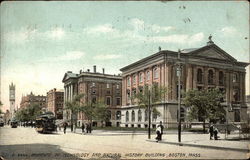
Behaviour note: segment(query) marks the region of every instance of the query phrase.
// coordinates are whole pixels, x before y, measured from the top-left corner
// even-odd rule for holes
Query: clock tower
[[[15,117],[14,116],[15,108],[15,85],[13,85],[13,81],[10,86],[9,84],[9,96],[10,106],[10,110],[11,118]]]

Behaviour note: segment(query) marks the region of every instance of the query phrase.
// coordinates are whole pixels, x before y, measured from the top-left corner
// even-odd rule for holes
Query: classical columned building
[[[202,90],[200,89],[218,88],[226,93],[225,94],[223,105],[228,112],[228,122],[239,122],[246,121],[247,115],[247,107],[245,101],[245,78],[247,63],[238,61],[216,45],[210,38],[206,45],[200,48],[184,49],[180,51],[181,73],[181,85],[180,87],[183,92],[194,89]],[[150,115],[152,120],[152,126],[154,127],[162,120],[166,127],[175,127],[177,123],[177,111],[178,83],[177,70],[178,52],[174,51],[164,50],[160,50],[158,52],[120,69],[122,72],[122,82],[123,86],[122,93],[122,126],[131,127],[148,127],[148,116],[144,109],[140,108],[130,100],[132,95],[142,91],[145,85],[149,85],[156,84],[167,88],[167,92],[164,97],[161,103],[156,105],[156,108],[161,112],[161,116]],[[186,110],[182,103],[181,114],[186,115]],[[197,121],[202,121],[202,117],[198,117]]]
[[[109,120],[105,122],[105,126],[120,126],[121,111],[120,111],[122,96],[121,90],[122,88],[121,83],[122,85],[122,80],[120,75],[115,75],[105,74],[104,68],[102,73],[96,72],[96,65],[91,73],[89,69],[85,72],[81,70],[78,75],[69,71],[65,74],[63,79],[64,87],[64,95],[65,97],[64,102],[69,102],[73,100],[74,96],[81,94],[85,96],[80,100],[84,103],[88,102],[89,103],[95,103],[100,100],[103,100],[105,104],[108,108],[109,116]],[[86,118],[83,113],[78,113],[78,115],[72,115],[75,117],[71,117],[71,111],[69,110],[64,110],[63,117],[65,121],[69,121],[72,119],[77,119],[77,126],[81,126],[82,122],[86,122]],[[92,126],[101,125],[101,122],[94,120]]]

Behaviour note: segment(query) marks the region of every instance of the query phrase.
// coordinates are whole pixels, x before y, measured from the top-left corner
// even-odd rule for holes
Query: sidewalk
[[[181,142],[179,144],[178,139],[178,132],[175,130],[167,130],[169,131],[165,131],[163,136],[163,140],[157,143],[174,145],[181,146],[186,146],[211,149],[238,151],[239,152],[250,152],[249,144],[250,144],[248,140],[233,140],[233,138],[237,138],[239,134],[232,134],[230,135],[230,139],[225,139],[225,138],[224,134],[219,134],[220,138],[219,140],[210,140],[209,138],[209,134],[196,133],[190,132],[182,132],[181,138]],[[93,130],[91,134],[89,133],[84,133],[85,135],[94,136],[127,136],[129,135],[140,136],[140,138],[145,135],[145,139],[147,142],[156,143],[155,139],[154,139],[156,135],[153,133],[150,140],[146,139],[147,137],[147,131],[120,131],[98,130]],[[71,132],[69,128],[68,127],[67,132],[67,133],[78,134],[82,134],[82,130],[80,129],[76,129],[76,132]],[[62,130],[58,132],[63,132],[63,130]]]
[[[184,131],[181,136],[181,141],[179,144],[178,139],[178,134],[174,135],[168,134],[163,135],[163,140],[157,143],[173,144],[171,145],[186,146],[195,147],[212,149],[227,150],[243,152],[250,152],[249,143],[250,145],[249,140],[240,140],[224,139],[224,135],[222,134],[220,135],[221,139],[217,140],[210,140],[209,138],[209,134],[199,134],[201,133],[186,134]],[[147,140],[147,141],[156,143],[156,141],[152,138],[151,140]],[[232,135],[231,138],[234,136],[238,136],[236,135]]]

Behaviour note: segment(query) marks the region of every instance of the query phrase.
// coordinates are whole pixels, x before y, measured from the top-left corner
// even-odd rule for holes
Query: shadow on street
[[[60,159],[71,160],[80,160],[82,159],[78,157],[80,157],[84,158],[83,154],[85,153],[70,154],[61,150],[59,146],[55,145],[47,144],[19,144],[17,145],[0,145],[0,157],[4,158],[4,160],[17,160],[15,159],[21,160],[25,159],[36,160]]]

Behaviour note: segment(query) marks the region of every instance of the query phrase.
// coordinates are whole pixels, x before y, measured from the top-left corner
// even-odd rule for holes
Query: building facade
[[[165,125],[165,127],[176,127],[177,121],[177,103],[178,91],[177,62],[181,62],[181,85],[180,87],[183,92],[194,89],[202,90],[200,89],[218,88],[226,93],[225,94],[223,105],[228,112],[228,118],[229,122],[241,122],[246,120],[247,116],[247,107],[245,101],[245,81],[246,67],[249,63],[240,62],[238,61],[220,48],[215,44],[213,42],[210,37],[206,46],[200,48],[186,49],[180,51],[180,59],[178,59],[178,52],[166,50],[159,50],[159,52],[120,69],[122,72],[122,87],[123,85],[122,94],[122,117],[121,126],[128,127],[148,127],[148,116],[144,109],[141,109],[131,101],[131,96],[143,89],[144,85],[149,85],[156,84],[167,88],[168,90],[161,103],[156,106],[161,115],[157,117],[152,116],[152,127],[155,127],[161,120]],[[182,114],[187,114],[183,103],[181,109]],[[201,121],[200,117],[197,121]]]
[[[39,96],[34,95],[32,92],[28,95],[24,96],[23,95],[20,103],[20,109],[22,109],[28,107],[29,105],[33,105],[36,104],[40,106],[40,108],[46,110],[47,106],[46,108],[46,98],[48,97],[41,95],[37,95]]]
[[[16,111],[15,104],[15,86],[12,82],[10,86],[9,84],[9,94],[10,108],[10,115],[12,119],[14,117],[15,109]]]
[[[53,112],[57,120],[58,119],[63,119],[63,112],[64,96],[64,92],[59,90],[55,90],[57,89],[55,88],[53,89],[48,92],[47,93],[47,111]]]
[[[120,75],[115,75],[105,74],[104,69],[102,73],[96,72],[96,65],[91,73],[89,69],[83,73],[81,69],[78,75],[69,71],[65,74],[62,82],[64,83],[64,102],[72,101],[74,96],[81,94],[85,95],[82,101],[83,103],[88,102],[94,103],[102,99],[106,105],[107,105],[110,117],[109,116],[109,121],[104,122],[106,126],[120,126],[121,111],[120,111],[122,96],[122,91],[121,93],[122,85],[122,79]],[[77,125],[80,126],[86,119],[82,113],[77,114]],[[70,120],[75,118],[70,116],[72,115],[69,110],[64,110],[64,120]],[[93,126],[100,125],[101,122],[93,120]]]

